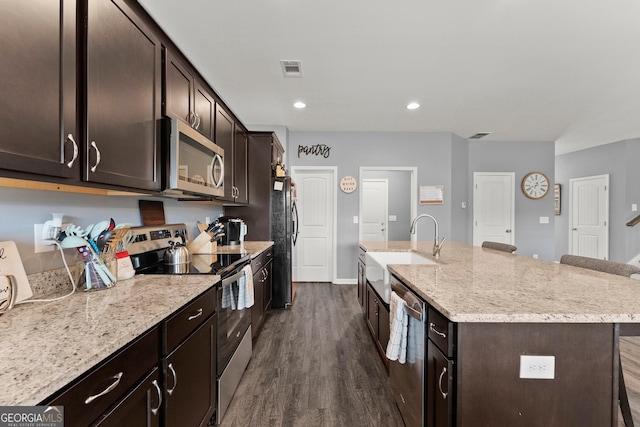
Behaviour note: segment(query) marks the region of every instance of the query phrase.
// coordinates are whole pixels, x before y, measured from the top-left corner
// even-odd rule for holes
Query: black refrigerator
[[[293,301],[292,278],[292,253],[297,237],[297,209],[295,201],[295,193],[291,178],[286,176],[272,178],[270,205],[270,214],[271,224],[270,229],[271,239],[274,243],[272,274],[272,308],[288,309]]]

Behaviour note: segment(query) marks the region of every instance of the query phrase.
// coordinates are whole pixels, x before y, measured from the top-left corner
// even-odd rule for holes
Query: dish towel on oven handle
[[[222,308],[229,308],[235,311],[236,307],[236,300],[233,294],[233,284],[231,283],[222,287],[223,294],[222,295]]]
[[[407,352],[408,315],[406,309],[406,302],[394,291],[392,291],[390,301],[390,336],[386,351],[386,356],[389,360],[396,361],[400,363],[405,363]]]
[[[247,265],[242,270],[243,274],[238,280],[239,291],[238,300],[238,310],[250,307],[254,305],[254,294],[253,275],[251,265]]]

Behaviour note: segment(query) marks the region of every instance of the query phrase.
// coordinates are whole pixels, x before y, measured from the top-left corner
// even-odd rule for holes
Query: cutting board
[[[166,224],[165,219],[164,206],[162,201],[139,200],[139,207],[143,226],[156,225],[162,225]]]
[[[13,275],[17,283],[17,296],[15,301],[18,302],[30,298],[33,294],[19,254],[15,242],[11,241],[0,242],[0,301],[7,300],[9,293],[9,280],[7,276]]]

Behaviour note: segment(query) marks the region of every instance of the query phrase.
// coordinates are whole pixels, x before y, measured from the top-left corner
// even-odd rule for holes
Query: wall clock
[[[531,199],[540,199],[548,193],[550,186],[548,178],[544,174],[540,172],[531,172],[526,175],[523,179],[521,184],[521,188],[525,196]]]
[[[346,193],[350,193],[354,192],[357,186],[357,184],[355,178],[351,176],[346,176],[341,179],[340,183],[340,187],[342,191]]]

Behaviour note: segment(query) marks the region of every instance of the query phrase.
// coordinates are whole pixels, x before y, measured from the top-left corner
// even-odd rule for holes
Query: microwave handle
[[[210,179],[212,183],[213,183],[215,188],[219,188],[223,185],[224,181],[224,163],[222,157],[218,154],[216,153],[213,158],[211,164],[211,175]],[[220,167],[220,178],[218,182],[215,181],[213,176],[213,172],[215,168],[215,163],[219,161]]]

